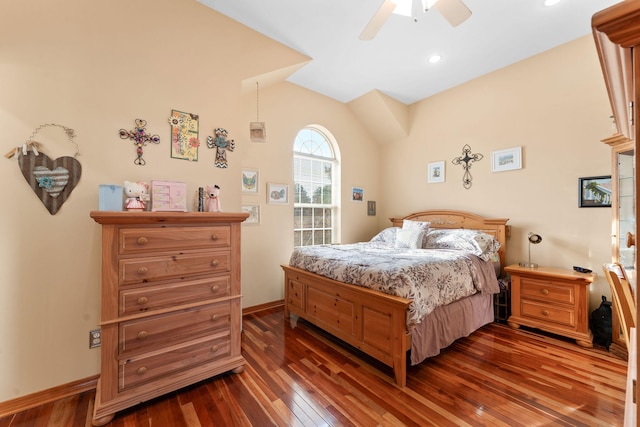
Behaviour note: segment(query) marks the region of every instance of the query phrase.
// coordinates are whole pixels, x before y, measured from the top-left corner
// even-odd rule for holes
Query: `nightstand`
[[[507,322],[512,328],[518,328],[524,326],[535,328],[574,339],[578,345],[585,347],[592,347],[592,334],[589,328],[589,311],[588,288],[595,278],[595,273],[578,273],[572,270],[546,267],[532,268],[527,268],[516,265],[506,266],[505,271],[511,274],[511,309],[512,313]]]

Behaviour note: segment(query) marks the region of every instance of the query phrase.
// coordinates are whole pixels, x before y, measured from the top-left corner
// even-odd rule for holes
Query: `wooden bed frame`
[[[286,265],[282,265],[285,276],[285,316],[291,320],[291,326],[295,327],[299,316],[392,368],[396,383],[403,388],[406,384],[407,352],[411,347],[411,332],[406,329],[406,313],[411,300],[390,295],[359,286],[342,283],[304,270]],[[503,244],[499,253],[502,268],[505,264],[506,238],[509,230],[505,218],[490,219],[468,212],[449,210],[432,210],[414,213],[402,218],[391,218],[392,225],[401,227],[404,219],[432,222],[430,228],[454,229],[459,228],[480,230],[493,236]]]

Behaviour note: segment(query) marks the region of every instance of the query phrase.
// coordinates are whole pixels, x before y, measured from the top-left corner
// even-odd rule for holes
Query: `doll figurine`
[[[219,196],[220,192],[220,188],[217,184],[212,186],[207,186],[207,190],[206,194],[207,200],[207,212],[222,212],[221,204]]]
[[[149,184],[142,181],[134,182],[124,181],[124,193],[127,198],[126,198],[124,206],[127,211],[146,211],[146,203],[149,199]]]

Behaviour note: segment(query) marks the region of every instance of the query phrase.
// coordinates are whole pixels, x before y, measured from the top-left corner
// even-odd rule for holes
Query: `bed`
[[[333,278],[338,276],[317,261],[321,256],[311,252],[313,247],[296,248],[288,265],[283,265],[285,286],[285,315],[295,328],[298,317],[308,321],[392,368],[396,383],[403,388],[406,384],[407,353],[410,349],[410,359],[412,366],[437,354],[455,340],[469,334],[494,320],[493,295],[499,291],[495,277],[501,274],[506,258],[506,239],[509,229],[505,218],[487,218],[468,212],[449,210],[429,210],[411,214],[401,218],[391,218],[391,225],[372,240],[389,238],[385,234],[394,233],[404,246],[406,236],[416,237],[416,232],[399,231],[414,225],[428,225],[428,231],[423,236],[441,233],[466,233],[474,230],[490,236],[497,243],[490,258],[481,256],[486,261],[481,274],[473,273],[490,282],[473,291],[458,291],[469,295],[453,297],[454,301],[448,301],[446,295],[436,307],[420,308],[430,304],[415,292],[413,297],[392,295],[385,285],[361,284],[366,262],[352,262],[345,268],[349,273],[342,271],[341,280]],[[409,243],[408,255],[403,256],[403,260],[429,252],[441,258],[445,252],[459,252],[448,250],[420,250],[421,244],[427,242],[418,237],[417,248]],[[341,253],[366,244],[335,245],[321,249]],[[378,248],[373,247],[372,265],[381,265]],[[476,257],[464,255],[462,264],[477,263]],[[415,277],[429,278],[433,275],[416,273]],[[492,269],[493,281],[487,274],[488,268]],[[352,271],[355,278],[346,280]],[[381,272],[381,276],[393,276]]]

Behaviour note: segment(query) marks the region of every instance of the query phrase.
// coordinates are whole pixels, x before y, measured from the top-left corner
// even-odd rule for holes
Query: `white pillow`
[[[418,230],[423,232],[423,238],[419,248],[425,248],[426,240],[426,236],[430,226],[430,222],[419,221],[407,220],[403,220],[403,224],[402,229],[405,230]]]
[[[397,248],[422,249],[423,231],[417,229],[413,230],[407,230],[401,229],[397,231],[395,247]]]

